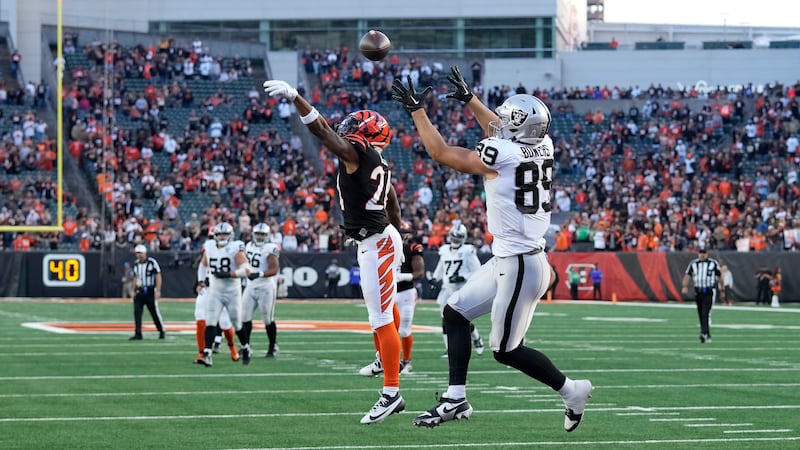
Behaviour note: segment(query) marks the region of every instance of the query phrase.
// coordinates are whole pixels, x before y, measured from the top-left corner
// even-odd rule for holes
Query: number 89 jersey
[[[544,248],[545,244],[544,236],[550,224],[551,209],[550,192],[553,173],[553,157],[554,151],[551,138],[547,135],[539,144],[526,144],[491,137],[482,140],[476,148],[483,163],[498,172],[498,176],[492,179],[486,178],[485,182],[488,228],[493,237],[492,251],[495,256],[504,257],[521,254]]]
[[[222,290],[234,288],[241,289],[241,280],[238,278],[228,278],[222,279],[214,277],[212,273],[221,272],[232,272],[238,269],[235,259],[236,254],[244,251],[245,247],[244,243],[239,240],[231,240],[223,247],[218,247],[215,239],[208,239],[203,246],[203,251],[205,255],[209,272],[209,290]]]
[[[267,271],[268,265],[267,259],[271,254],[279,258],[279,249],[277,245],[268,242],[258,245],[252,241],[246,244],[245,252],[252,271],[259,271],[263,272]],[[259,284],[265,284],[270,283],[277,286],[275,275],[267,278],[263,277],[253,280],[248,280],[248,284],[252,283]]]

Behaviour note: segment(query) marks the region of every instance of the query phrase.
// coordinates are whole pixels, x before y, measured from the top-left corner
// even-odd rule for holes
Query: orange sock
[[[391,323],[378,328],[375,332],[379,340],[381,358],[384,369],[384,387],[399,387],[400,354],[401,348],[401,342],[393,323]]]
[[[399,330],[401,319],[399,309],[396,303],[394,303],[393,308],[393,317],[395,328]]]
[[[402,360],[411,360],[411,356],[413,343],[413,334],[406,337],[401,337],[402,353]]]
[[[199,353],[203,353],[203,349],[205,348],[205,339],[204,337],[206,325],[206,320],[196,320],[196,340],[197,346],[199,350]]]
[[[380,351],[380,342],[378,336],[376,332],[373,332],[372,336],[374,341],[374,344],[376,351]]]
[[[227,342],[228,346],[232,346],[235,345],[234,335],[234,331],[233,328],[228,328],[230,329],[223,330],[223,333]]]

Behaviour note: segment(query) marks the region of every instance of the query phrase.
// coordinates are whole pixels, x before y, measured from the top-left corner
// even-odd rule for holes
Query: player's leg
[[[384,232],[366,239],[359,244],[357,257],[361,271],[361,282],[371,328],[377,336],[380,355],[384,369],[384,385],[380,399],[361,420],[362,425],[380,422],[390,415],[404,410],[406,404],[399,392],[399,376],[401,343],[394,321],[393,311],[396,292],[396,283],[395,276],[402,257],[402,241],[398,232],[393,226],[388,226]]]
[[[254,311],[259,307],[259,294],[258,289],[255,285],[255,282],[249,282],[243,293],[242,300],[242,309],[241,313],[242,327],[242,334],[246,336],[246,341],[249,345],[252,333],[252,323]]]
[[[195,335],[198,352],[198,356],[194,363],[199,363],[199,359],[203,358],[203,350],[205,347],[205,330],[206,326],[205,313],[206,315],[205,307],[206,309],[207,288],[204,287],[199,289],[197,295],[195,305],[195,316],[196,326]]]
[[[470,323],[470,331],[473,347],[477,355],[482,355],[485,349],[483,341],[477,328],[474,323]]]
[[[449,288],[444,285],[442,285],[437,296],[437,300],[436,300],[440,310],[440,316],[442,319],[442,334],[444,345],[445,350],[441,357],[445,360],[448,356],[448,341],[447,332],[448,334],[447,326],[444,320],[444,309],[447,304],[447,299],[454,293]]]
[[[244,310],[242,299],[242,291],[239,287],[229,292],[228,298],[229,300],[226,306],[231,320],[232,326],[239,340],[240,344],[239,354],[244,365],[249,365],[252,354],[252,351],[249,342],[249,336],[247,330],[243,329],[242,324],[242,318]]]
[[[412,288],[397,293],[396,302],[399,311],[400,321],[398,332],[401,339],[402,356],[401,363],[401,373],[408,373],[412,370],[411,363],[413,340],[412,327],[417,297],[416,290]]]
[[[219,319],[224,307],[224,291],[213,290],[209,289],[206,294],[205,309],[206,326],[205,330],[203,356],[199,362],[207,367],[212,366],[212,348],[216,332],[219,325]]]
[[[546,290],[550,279],[549,265],[545,253],[532,255],[520,255],[498,259],[496,273],[499,279],[497,293],[492,310],[492,329],[490,337],[490,344],[496,360],[502,364],[510,366],[547,385],[560,393],[565,403],[565,431],[573,431],[581,422],[586,402],[591,395],[592,385],[588,380],[571,380],[558,369],[546,355],[522,344],[523,340],[532,320],[538,300]]]
[[[275,357],[279,350],[276,339],[277,329],[274,317],[275,313],[275,308],[277,300],[277,291],[276,286],[268,285],[264,286],[260,296],[259,307],[262,319],[265,325],[265,329],[268,339],[268,349],[266,353],[266,357]]]
[[[234,330],[227,308],[223,308],[219,318],[218,332],[215,338],[214,346],[215,350],[221,345],[223,336],[225,340],[232,360],[235,362],[239,360],[239,354],[237,350]]]
[[[443,312],[443,319],[447,329],[448,347],[449,385],[436,406],[419,415],[413,420],[413,424],[419,426],[433,427],[447,421],[470,418],[473,410],[466,397],[466,381],[471,352],[471,341],[470,326],[472,320],[491,311],[491,306],[496,288],[496,280],[492,268],[495,263],[493,258],[472,274],[464,286],[450,296]]]

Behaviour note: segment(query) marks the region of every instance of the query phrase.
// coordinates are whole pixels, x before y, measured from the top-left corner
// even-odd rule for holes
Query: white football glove
[[[282,96],[286,98],[290,101],[294,101],[298,94],[298,91],[294,88],[290,86],[287,82],[279,80],[268,80],[263,83],[264,91],[270,96]]]

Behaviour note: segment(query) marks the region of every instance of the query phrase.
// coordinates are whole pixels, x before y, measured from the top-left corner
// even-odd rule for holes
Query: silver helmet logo
[[[521,126],[528,118],[528,113],[520,109],[516,109],[511,112],[511,124],[517,127]]]

